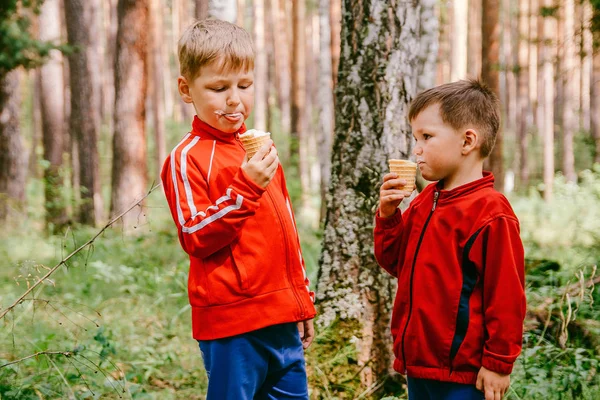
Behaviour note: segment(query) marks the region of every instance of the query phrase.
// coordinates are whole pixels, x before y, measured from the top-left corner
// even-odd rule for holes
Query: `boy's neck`
[[[443,190],[451,190],[458,187],[483,178],[483,159],[476,158],[478,159],[472,160],[466,159],[459,169],[453,174],[443,179]]]

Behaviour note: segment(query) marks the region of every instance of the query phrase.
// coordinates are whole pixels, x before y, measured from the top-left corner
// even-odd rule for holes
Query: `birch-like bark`
[[[378,201],[378,193],[382,177],[388,171],[387,162],[388,158],[410,158],[412,144],[410,130],[406,116],[409,103],[416,92],[419,57],[420,7],[419,1],[390,3],[384,0],[373,0],[367,6],[359,0],[344,0],[342,12],[341,53],[336,101],[337,112],[332,157],[331,183],[329,192],[322,254],[320,262],[317,293],[320,311],[319,326],[329,326],[335,321],[354,321],[357,330],[336,332],[334,337],[345,345],[352,339],[356,346],[359,375],[363,385],[369,387],[389,373],[392,362],[389,323],[396,282],[377,265],[373,256],[373,217]]]
[[[565,0],[564,5],[564,25],[562,71],[561,75],[563,80],[562,113],[563,147],[562,168],[567,181],[574,182],[578,179],[575,171],[574,154],[574,142],[575,126],[576,122],[574,110],[575,85],[577,82],[574,77],[575,63],[574,21],[574,0]]]

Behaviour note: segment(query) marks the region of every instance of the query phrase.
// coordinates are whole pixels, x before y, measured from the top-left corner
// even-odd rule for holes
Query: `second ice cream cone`
[[[388,160],[390,172],[397,174],[399,179],[403,179],[406,181],[406,185],[402,188],[407,198],[414,191],[415,187],[417,164],[411,161],[407,160],[393,159]]]

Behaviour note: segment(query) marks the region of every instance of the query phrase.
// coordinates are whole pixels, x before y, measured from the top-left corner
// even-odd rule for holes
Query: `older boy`
[[[492,92],[476,80],[455,82],[430,89],[416,96],[409,110],[409,117],[416,142],[413,152],[423,177],[428,181],[438,181],[429,185],[412,202],[407,210],[402,213],[397,209],[404,196],[400,188],[405,183],[394,174],[384,175],[374,232],[376,257],[380,265],[399,280],[391,324],[396,358],[394,368],[407,376],[409,399],[478,399],[497,400],[502,398],[509,386],[509,375],[521,350],[523,321],[525,314],[524,275],[524,253],[519,234],[519,223],[506,198],[493,189],[494,178],[491,173],[482,171],[484,159],[491,153],[499,126],[498,99]]]
[[[246,130],[244,122],[252,110],[254,97],[253,80],[254,52],[250,36],[242,29],[225,21],[205,20],[192,24],[179,40],[179,56],[181,75],[178,79],[179,92],[184,101],[193,104],[196,111],[192,129],[173,150],[165,162],[161,176],[181,245],[190,257],[188,290],[192,311],[193,337],[198,340],[209,379],[207,399],[211,400],[236,399],[308,399],[303,348],[309,347],[314,335],[312,320],[315,313],[288,194],[276,150],[270,140],[249,161],[237,136]]]

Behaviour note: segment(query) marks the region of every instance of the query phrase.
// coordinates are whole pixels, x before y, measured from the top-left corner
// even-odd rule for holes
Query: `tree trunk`
[[[500,98],[499,77],[498,67],[499,65],[500,30],[499,19],[499,12],[500,0],[483,0],[482,7],[482,37],[487,39],[483,40],[482,51],[482,79]],[[495,146],[487,161],[487,167],[493,172],[495,179],[495,188],[502,192],[504,185],[503,156],[503,134],[501,128],[498,133]]]
[[[113,128],[113,121],[115,89],[114,78],[114,68],[116,48],[117,18],[117,0],[107,0],[102,2],[104,18],[104,52],[105,56],[103,61],[102,86],[101,92],[102,94],[102,122],[106,124],[107,131],[112,132]]]
[[[81,201],[78,212],[78,221],[84,224],[95,225],[102,219],[103,205],[101,194],[98,147],[99,128],[100,124],[98,87],[96,83],[99,79],[95,76],[98,72],[97,63],[93,38],[98,36],[96,21],[97,5],[96,1],[64,0],[65,10],[69,43],[81,49],[69,56],[71,107],[69,127],[71,134],[77,141],[79,161],[80,195]]]
[[[574,0],[565,0],[564,5],[564,25],[562,71],[563,87],[562,105],[563,149],[562,166],[564,175],[569,182],[575,182],[577,178],[574,161],[574,139],[576,119],[575,118],[574,108],[575,86],[576,82],[574,77],[575,61],[574,22]]]
[[[305,24],[306,22],[304,1],[294,1],[292,10],[293,22],[293,42],[292,65],[292,97],[291,120],[290,155],[291,164],[296,171],[301,182],[303,205],[308,193],[304,190],[309,187],[308,172],[305,168],[306,164],[304,161],[301,147],[303,140],[303,136],[307,134],[306,129],[306,80],[306,55]]]
[[[337,85],[339,61],[340,60],[341,42],[341,24],[342,20],[341,9],[342,9],[341,0],[330,0],[330,29],[331,37],[330,41],[331,51],[331,58],[333,86],[334,90]],[[335,102],[335,95],[334,100]]]
[[[39,98],[41,106],[43,157],[48,163],[45,169],[44,176],[46,220],[47,224],[59,230],[66,222],[66,200],[63,195],[65,189],[63,180],[60,174],[63,160],[65,129],[64,90],[62,56],[59,50],[52,50],[49,60],[39,70],[39,81],[40,85]],[[40,31],[39,35],[40,40],[47,41],[60,42],[61,38],[60,13],[60,0],[46,0],[42,6],[39,19]]]
[[[590,98],[591,102],[591,113],[590,111],[591,119],[591,128],[592,134],[595,144],[595,152],[594,163],[600,163],[600,47],[596,47],[594,52],[593,59],[593,70],[592,75],[591,96]]]
[[[253,0],[253,31],[255,51],[254,86],[255,95],[254,102],[254,128],[265,131],[267,126],[267,119],[268,81],[268,68],[267,53],[265,43],[265,11],[264,0]]]
[[[438,5],[440,24],[439,51],[437,59],[438,61],[437,69],[436,84],[441,84],[450,82],[451,70],[451,64],[450,60],[451,56],[451,29],[450,16],[451,10],[447,2],[442,2]]]
[[[208,18],[209,14],[209,0],[195,0],[195,16],[197,20],[202,20]]]
[[[531,113],[531,120],[533,125],[538,124],[537,112],[538,104],[542,101],[538,96],[538,72],[539,68],[538,61],[539,46],[538,39],[538,33],[539,5],[538,0],[530,0],[529,33],[529,49],[528,58],[529,62],[528,71],[529,75],[528,79],[529,91],[529,102]]]
[[[590,111],[590,104],[592,68],[593,42],[592,33],[590,27],[590,22],[593,15],[592,5],[587,0],[582,4],[583,12],[582,10],[581,28],[582,32],[581,57],[581,114],[580,125],[584,131],[590,131],[590,120],[591,116]]]
[[[420,19],[421,23],[419,36],[420,36],[418,73],[417,92],[431,88],[435,85],[436,75],[437,60],[439,48],[439,26],[438,19],[435,13],[435,2],[423,2],[420,7]]]
[[[190,24],[192,19],[189,10],[189,5],[187,0],[172,0],[172,30],[173,28],[175,42],[172,48],[174,53],[173,55],[178,61],[177,47],[177,43],[182,34],[184,29]],[[181,98],[178,91],[177,85],[174,85],[172,91],[176,100],[176,106],[174,109],[174,114],[175,120],[179,122],[182,120],[187,124],[191,124],[195,112],[192,105],[184,102]],[[174,78],[174,83],[179,73],[178,69]]]
[[[321,200],[320,221],[324,222],[327,202],[326,197],[330,181],[331,167],[331,148],[334,129],[333,86],[333,82],[331,44],[331,0],[319,0],[319,29],[320,33],[319,56],[318,110],[319,115],[318,126],[319,137],[317,149],[320,171],[320,194]]]
[[[469,76],[474,78],[481,76],[482,54],[482,41],[481,34],[482,30],[481,26],[482,22],[482,0],[469,0],[468,21],[468,38],[467,71]]]
[[[408,105],[415,93],[417,76],[419,34],[421,22],[418,2],[398,2],[392,7],[388,1],[374,0],[366,8],[360,0],[344,0],[341,38],[343,51],[341,55],[338,85],[336,92],[337,107],[344,113],[337,113],[332,158],[331,180],[317,290],[320,310],[318,324],[336,329],[331,334],[339,349],[353,342],[356,347],[357,364],[353,367],[363,386],[372,388],[390,373],[392,360],[389,324],[392,304],[396,283],[377,264],[372,256],[373,241],[372,232],[373,214],[377,204],[379,184],[387,168],[387,158],[408,158],[411,153],[411,132],[406,118]],[[334,396],[338,382],[331,382],[329,393]]]
[[[4,76],[0,75],[0,222],[6,223],[11,214],[11,209],[19,209],[25,199],[25,184],[27,168],[27,159],[24,154],[19,122],[20,108],[19,70],[12,70]]]
[[[468,0],[454,0],[452,14],[452,33],[451,40],[452,44],[451,61],[451,80],[454,81],[461,79],[465,79],[467,76],[467,47],[468,43],[467,39],[468,27]]]
[[[116,215],[140,199],[148,189],[147,185],[146,168],[145,107],[147,76],[147,28],[149,17],[148,1],[138,0],[119,0],[118,11],[117,55],[115,71],[115,128],[113,140],[113,157],[111,203],[111,215]],[[123,217],[123,226],[131,227],[144,221],[143,211],[131,211]]]
[[[545,17],[543,20],[543,35],[544,39],[542,47],[543,77],[543,119],[539,122],[542,122],[543,142],[543,170],[544,192],[544,198],[547,202],[552,198],[554,175],[554,97],[555,93],[554,78],[554,64],[555,52],[553,44],[553,40],[556,30],[556,21],[554,17]],[[545,8],[553,6],[553,0],[543,0]]]
[[[164,87],[162,83],[162,69],[165,64],[163,60],[163,20],[162,20],[164,5],[162,0],[150,0],[150,31],[151,49],[148,60],[149,74],[151,81],[149,85],[151,93],[151,101],[155,149],[155,170],[152,177],[157,180],[159,179],[162,164],[166,157],[165,111],[164,98],[165,96]]]
[[[273,28],[273,47],[275,64],[276,86],[278,100],[278,104],[281,114],[281,129],[285,134],[289,134],[291,130],[291,105],[290,101],[291,87],[290,83],[291,79],[289,49],[289,39],[286,28],[285,11],[285,5],[280,3],[280,0],[270,0],[270,14],[271,22],[270,24]]]
[[[518,159],[519,183],[521,188],[526,188],[528,184],[529,172],[527,152],[528,144],[528,120],[530,108],[529,105],[529,88],[528,84],[529,80],[529,45],[528,41],[529,33],[529,1],[521,1],[519,4],[519,14],[518,21],[519,27],[518,58],[517,79],[518,83],[517,118],[517,124],[519,144]]]

